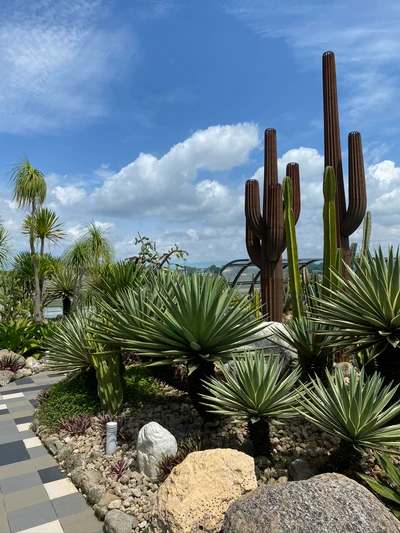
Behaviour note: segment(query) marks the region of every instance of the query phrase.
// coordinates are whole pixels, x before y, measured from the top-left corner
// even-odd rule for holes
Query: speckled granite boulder
[[[226,513],[221,533],[400,533],[400,523],[388,509],[367,489],[353,480],[338,474],[324,474],[305,481],[291,482],[267,486],[262,486],[240,498],[231,505]]]

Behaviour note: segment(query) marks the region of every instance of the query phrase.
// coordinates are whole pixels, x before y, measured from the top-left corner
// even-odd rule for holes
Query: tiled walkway
[[[53,372],[44,372],[28,378],[21,379],[0,389],[0,533],[101,533],[103,524],[97,520],[83,497],[60,469],[55,460],[42,445],[40,441],[29,428],[36,402],[35,398],[41,390],[58,381],[63,377]]]

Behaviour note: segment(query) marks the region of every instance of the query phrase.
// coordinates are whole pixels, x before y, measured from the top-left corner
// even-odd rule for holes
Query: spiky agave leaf
[[[107,317],[107,322],[99,333],[103,341],[113,344],[118,343],[137,352],[142,356],[158,359],[161,364],[186,363],[190,372],[196,369],[202,361],[215,361],[222,358],[231,358],[231,352],[247,344],[252,334],[264,328],[262,319],[249,320],[254,312],[248,308],[248,301],[244,297],[237,305],[230,307],[237,291],[228,288],[225,279],[219,276],[195,274],[189,277],[175,272],[167,277],[168,289],[161,282],[157,296],[151,296],[152,291],[145,288],[125,292],[126,300],[122,308],[104,305],[104,310]]]
[[[398,387],[384,386],[383,379],[376,373],[370,377],[366,377],[363,369],[359,375],[353,368],[350,375],[348,388],[341,368],[335,368],[334,377],[327,371],[327,388],[319,377],[312,379],[310,384],[301,384],[299,402],[300,406],[299,411],[305,419],[321,430],[351,444],[357,450],[368,448],[384,450],[400,446],[400,424],[388,425],[400,412],[400,400],[391,405],[391,401],[396,392]]]
[[[225,381],[214,378],[204,384],[211,395],[202,395],[206,404],[213,413],[229,416],[234,416],[237,420],[256,423],[260,420],[268,420],[279,424],[279,420],[298,416],[298,413],[291,407],[297,403],[298,394],[294,387],[300,372],[296,370],[286,375],[282,375],[283,364],[278,356],[264,357],[261,351],[255,354],[249,353],[242,358],[234,358],[234,370],[221,365],[221,370],[224,376]]]
[[[333,327],[334,331],[317,333],[321,335],[329,335],[335,338],[334,344],[339,348],[349,348],[349,353],[356,353],[362,349],[371,349],[374,356],[378,356],[388,348],[395,348],[400,349],[400,259],[399,250],[395,251],[389,246],[387,261],[384,256],[380,246],[373,256],[362,256],[359,262],[355,263],[355,271],[346,265],[348,280],[338,273],[334,274],[342,286],[343,290],[328,290],[323,298],[315,298],[318,308],[313,313],[313,319],[317,322]]]
[[[391,462],[387,454],[379,454],[375,452],[375,456],[378,463],[390,480],[393,486],[384,480],[372,478],[368,476],[360,474],[360,477],[367,482],[371,489],[379,495],[384,502],[391,510],[396,517],[400,519],[400,469]]]

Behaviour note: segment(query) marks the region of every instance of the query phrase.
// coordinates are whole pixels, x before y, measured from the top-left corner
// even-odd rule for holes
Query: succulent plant
[[[60,433],[70,435],[72,436],[77,435],[84,435],[88,429],[92,426],[92,422],[90,417],[86,413],[82,413],[66,420],[60,422]]]

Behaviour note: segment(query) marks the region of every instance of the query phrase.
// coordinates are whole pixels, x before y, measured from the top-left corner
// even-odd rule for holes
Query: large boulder
[[[230,449],[215,449],[190,453],[183,462],[174,468],[170,475],[157,491],[155,497],[150,529],[150,533],[197,533],[201,531],[205,533],[219,533],[225,513],[231,503],[244,494],[254,489],[257,485],[255,470],[254,459],[244,453]]]
[[[2,387],[6,385],[12,381],[14,377],[14,373],[9,370],[0,370],[0,387]]]
[[[157,465],[162,459],[163,455],[175,455],[177,452],[177,442],[174,436],[165,428],[156,422],[150,422],[141,428],[138,435],[137,444],[137,455],[139,471],[152,479],[157,479],[160,472]]]
[[[400,533],[400,523],[388,509],[367,489],[353,480],[338,474],[323,474],[306,481],[291,482],[273,485],[265,485],[242,497],[232,504],[226,513],[221,533],[372,533]]]
[[[280,356],[283,362],[283,369],[284,371],[292,369],[296,367],[298,363],[298,356],[296,351],[291,347],[289,343],[281,339],[274,331],[274,329],[285,330],[286,334],[285,326],[279,322],[265,322],[265,327],[250,337],[250,342],[238,350],[240,352],[244,350],[263,350],[264,355],[271,355],[275,354]],[[233,361],[229,361],[223,364],[231,370],[235,372],[235,364]],[[263,340],[264,335],[268,336]]]

